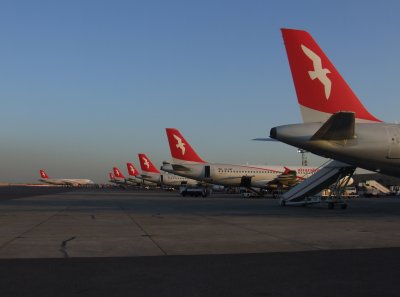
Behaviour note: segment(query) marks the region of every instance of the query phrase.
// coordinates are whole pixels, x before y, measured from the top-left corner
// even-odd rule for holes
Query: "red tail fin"
[[[150,160],[144,153],[139,153],[141,154],[138,154],[139,159],[142,171],[156,173],[160,173],[160,172],[154,165]]]
[[[128,163],[126,164],[127,166],[128,172],[130,176],[136,176],[140,173],[138,171],[132,163]]]
[[[284,172],[281,174],[289,174],[291,170],[287,167],[285,165],[284,168]]]
[[[113,171],[115,175],[115,177],[120,178],[125,178],[125,177],[120,171],[117,167],[113,167]]]
[[[182,135],[177,129],[173,128],[166,128],[166,131],[169,144],[172,157],[175,159],[186,162],[199,163],[206,163],[198,155]]]
[[[39,171],[40,173],[41,178],[46,179],[50,178],[49,177],[45,171],[46,170],[42,169]]]
[[[357,97],[309,33],[305,31],[290,29],[281,29],[293,78],[294,83],[304,122],[326,121],[332,114],[341,111],[350,111],[354,112],[358,121],[366,121],[381,122],[376,118],[370,114]]]

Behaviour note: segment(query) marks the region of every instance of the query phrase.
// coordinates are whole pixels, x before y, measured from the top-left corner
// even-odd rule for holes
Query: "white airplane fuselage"
[[[170,163],[162,165],[162,170],[200,181],[220,185],[233,187],[246,186],[258,188],[266,188],[270,182],[280,178],[278,177],[285,173],[286,169],[284,166],[250,166],[211,163],[203,163],[189,164],[185,163],[177,164],[168,164]],[[317,168],[309,167],[290,166],[287,168],[292,171],[296,171],[296,176],[301,179],[308,177],[317,171]]]
[[[132,185],[145,186],[155,186],[155,183],[142,179],[144,178],[130,176],[125,180],[130,184]]]
[[[190,185],[194,186],[198,184],[198,180],[192,180],[189,178],[169,173],[156,173],[148,172],[141,175],[141,178],[146,181],[160,186],[163,185],[174,187],[179,186],[183,184]]]
[[[88,179],[74,179],[54,178],[41,178],[40,181],[48,184],[57,185],[63,185],[74,186],[85,185],[94,184],[94,182]]]
[[[110,182],[115,184],[118,185],[126,185],[124,186],[128,185],[128,184],[125,179],[121,178],[119,178],[115,177],[114,179],[110,179]]]

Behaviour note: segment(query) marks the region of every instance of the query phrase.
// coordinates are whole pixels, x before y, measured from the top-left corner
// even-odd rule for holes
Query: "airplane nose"
[[[275,127],[273,128],[271,128],[270,133],[270,137],[274,139],[276,139],[277,133],[277,128]]]

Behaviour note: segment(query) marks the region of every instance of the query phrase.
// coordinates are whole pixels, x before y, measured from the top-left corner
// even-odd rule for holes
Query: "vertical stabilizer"
[[[113,167],[113,171],[115,175],[116,178],[119,178],[124,179],[125,177],[122,173],[117,167]]]
[[[128,163],[126,164],[127,166],[128,172],[130,176],[136,176],[140,173],[138,171],[132,163]]]
[[[40,175],[42,179],[48,179],[49,177],[45,171],[46,170],[42,169],[38,172],[40,172]]]
[[[356,122],[381,122],[375,117],[369,113],[328,58],[309,33],[301,30],[287,29],[281,29],[286,50],[294,83],[297,96],[304,122],[324,122],[333,114],[342,111],[350,111],[355,113]]]
[[[140,162],[141,168],[143,172],[152,173],[160,173],[160,172],[154,165],[148,157],[143,153],[139,153],[138,156]]]
[[[173,159],[179,162],[196,163],[206,163],[199,156],[182,135],[177,129],[173,128],[166,128],[166,131],[169,144],[171,153]]]

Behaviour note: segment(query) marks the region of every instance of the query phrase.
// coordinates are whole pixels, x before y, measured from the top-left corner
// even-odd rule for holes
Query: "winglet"
[[[39,172],[42,179],[48,179],[49,177],[45,171],[44,169],[40,169]]]
[[[292,29],[281,29],[286,50],[294,83],[297,96],[304,122],[324,122],[333,114],[342,111],[351,111],[355,113],[355,118],[357,122],[379,122],[381,121],[369,113],[328,58],[309,33],[305,31]]]
[[[150,173],[160,173],[160,172],[154,165],[148,157],[143,153],[139,153],[138,156],[140,163],[142,171]]]
[[[127,166],[128,172],[130,176],[136,176],[140,173],[138,171],[132,163],[128,163],[126,164]]]
[[[352,112],[339,112],[332,115],[321,127],[312,137],[311,140],[340,140],[353,139],[355,134],[355,114]]]
[[[195,163],[205,163],[194,150],[187,141],[177,129],[173,128],[166,128],[166,131],[169,144],[172,157],[176,160],[180,162]]]

